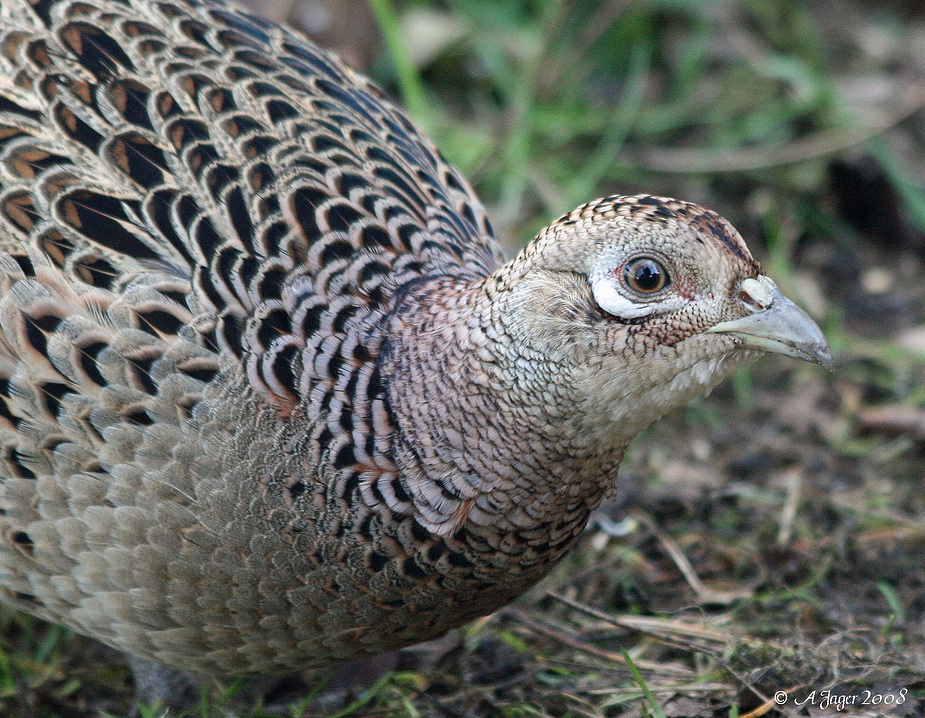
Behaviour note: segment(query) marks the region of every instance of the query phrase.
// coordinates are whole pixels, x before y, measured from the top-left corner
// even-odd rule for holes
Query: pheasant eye
[[[662,264],[652,258],[641,257],[628,262],[624,270],[624,279],[629,288],[640,294],[653,294],[663,289],[669,282],[669,276]]]

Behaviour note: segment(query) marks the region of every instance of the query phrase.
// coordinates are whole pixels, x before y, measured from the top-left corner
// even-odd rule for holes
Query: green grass
[[[766,207],[816,201],[824,187],[826,166],[830,158],[890,124],[883,120],[874,128],[845,100],[835,78],[839,48],[831,46],[803,2],[746,2],[734,7],[713,2],[583,3],[532,2],[492,3],[475,0],[455,0],[440,10],[427,3],[405,3],[398,22],[376,2],[393,60],[380,66],[379,78],[400,88],[419,122],[429,129],[444,152],[464,169],[515,241],[525,241],[540,225],[577,204],[601,193],[647,191],[707,196],[722,184],[738,184],[737,193]],[[876,150],[875,157],[901,190],[905,204],[919,220],[923,192],[889,150]],[[428,25],[410,21],[425,11],[445,15],[453,30],[430,40],[426,65],[411,67],[407,48],[419,45],[428,31]],[[395,40],[402,25],[422,36]]]

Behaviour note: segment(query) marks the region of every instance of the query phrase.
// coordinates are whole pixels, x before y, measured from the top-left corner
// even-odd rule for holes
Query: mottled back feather
[[[399,505],[405,495],[384,452],[391,430],[375,368],[384,316],[399,288],[427,275],[486,276],[501,258],[483,208],[467,184],[378,87],[302,37],[229,8],[193,2],[98,2],[1,0],[0,5],[0,327],[0,421],[3,543],[0,579],[7,601],[116,643],[168,660],[173,650],[168,629],[157,639],[138,638],[137,615],[148,614],[150,627],[165,627],[161,611],[188,612],[182,623],[219,626],[226,617],[200,616],[202,597],[190,588],[207,580],[214,596],[243,589],[228,575],[210,577],[201,554],[184,558],[184,547],[229,532],[216,551],[248,551],[260,533],[230,521],[250,504],[271,541],[292,550],[294,527],[276,537],[272,530],[295,523],[295,502],[344,503],[345,525],[317,518],[334,540],[369,518],[354,494]],[[326,461],[340,474],[334,486],[325,473],[297,471],[287,480],[268,475],[268,461],[259,461],[258,484],[285,508],[275,518],[251,480],[228,490],[251,457],[279,454],[283,434],[319,466]],[[202,669],[262,670],[295,662],[279,650],[275,656],[213,658],[195,664]],[[256,412],[267,423],[265,439],[231,447],[228,422],[253,425]],[[173,576],[163,590],[138,587],[131,572]],[[200,405],[209,388],[218,398],[239,397],[225,413]],[[344,549],[321,542],[315,564],[333,563]],[[396,551],[367,547],[371,562],[386,564]],[[337,600],[312,609],[336,623]],[[292,589],[288,579],[266,594],[271,604]],[[121,627],[107,626],[105,616],[126,614]],[[214,651],[223,651],[228,637],[215,635]],[[252,397],[273,410],[261,416]],[[319,663],[332,659],[319,647]]]

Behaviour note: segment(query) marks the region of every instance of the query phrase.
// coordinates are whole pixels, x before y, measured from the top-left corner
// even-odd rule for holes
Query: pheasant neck
[[[553,524],[575,533],[615,482],[618,464],[628,441],[603,430],[592,416],[585,423],[585,402],[574,393],[573,373],[581,370],[532,350],[517,334],[526,328],[505,324],[507,294],[491,280],[471,282],[447,276],[424,281],[406,294],[392,316],[382,362],[388,403],[394,416],[413,417],[396,427],[393,437],[393,459],[404,478],[419,521],[437,535],[451,535],[464,526],[514,532],[555,530]]]

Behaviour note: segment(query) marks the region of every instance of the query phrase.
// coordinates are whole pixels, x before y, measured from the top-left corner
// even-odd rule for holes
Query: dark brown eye
[[[669,282],[669,276],[662,264],[655,260],[647,257],[641,257],[631,261],[625,266],[624,277],[626,284],[634,291],[641,294],[653,294],[663,289]]]

